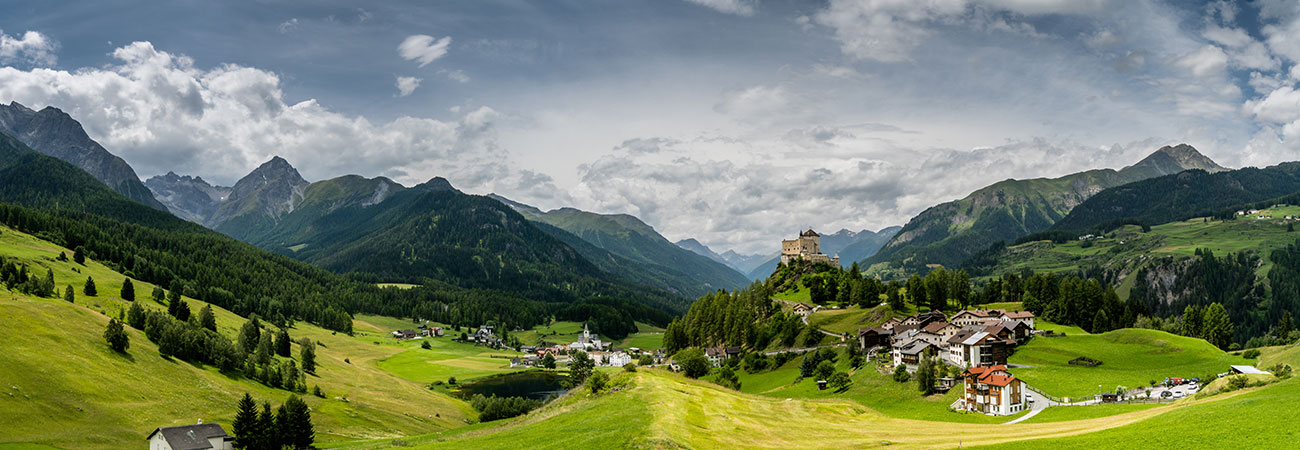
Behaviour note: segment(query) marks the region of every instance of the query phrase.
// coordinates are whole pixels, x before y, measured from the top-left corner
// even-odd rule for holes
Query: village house
[[[622,367],[632,362],[632,359],[630,355],[624,352],[617,351],[615,352],[610,352],[604,355],[602,361],[599,365],[615,367]]]
[[[444,332],[443,328],[434,326],[432,327],[426,327],[420,330],[420,335],[427,337],[440,337],[444,336]]]
[[[944,359],[946,363],[958,367],[970,367],[1004,365],[1007,361],[1009,343],[995,335],[984,331],[974,331],[966,330],[948,340]]]
[[[933,322],[940,321],[948,321],[947,315],[939,311],[932,311],[929,312],[917,314],[904,319],[900,323],[900,325],[909,325],[919,327],[917,328],[923,327]]]
[[[705,356],[713,367],[720,367],[722,363],[726,358],[727,356],[724,348],[720,347],[705,348]]]
[[[887,330],[891,330],[897,325],[901,324],[902,320],[896,317],[891,318],[880,325],[880,328]]]
[[[400,340],[413,339],[421,335],[419,331],[413,330],[401,330],[393,331],[392,334],[394,338]]]
[[[147,438],[150,450],[201,450],[205,449],[222,450],[232,450],[234,437],[227,434],[223,428],[217,423],[209,423],[205,424],[200,421],[199,424],[156,428]]]
[[[804,303],[796,303],[792,309],[793,313],[802,317],[806,317],[815,311],[815,307]]]
[[[1006,366],[999,365],[988,367],[973,367],[963,372],[964,385],[961,406],[966,410],[991,415],[1011,415],[1023,411],[1026,407],[1023,382],[1008,372]]]
[[[860,347],[864,349],[869,349],[875,347],[885,347],[891,345],[893,333],[892,330],[881,327],[860,329],[858,335]]]
[[[893,360],[894,366],[904,365],[909,373],[913,373],[918,370],[921,357],[928,352],[932,356],[936,351],[934,346],[922,339],[914,339],[909,341],[894,344],[893,351]]]

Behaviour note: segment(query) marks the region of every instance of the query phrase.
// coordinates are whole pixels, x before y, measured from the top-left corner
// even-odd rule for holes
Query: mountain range
[[[1197,169],[1210,173],[1227,170],[1188,145],[1162,147],[1137,163],[1119,170],[1107,169],[1090,170],[1057,178],[1041,178],[1025,180],[1008,179],[978,190],[962,199],[933,206],[910,220],[878,253],[866,259],[870,273],[888,276],[896,276],[925,271],[927,266],[935,264],[954,267],[962,263],[965,259],[997,242],[1010,242],[1022,236],[1048,229],[1089,198],[1108,188],[1146,179]]]
[[[85,171],[110,188],[128,198],[156,209],[166,210],[163,204],[153,197],[149,189],[140,181],[133,168],[121,158],[114,155],[88,136],[79,122],[58,108],[46,107],[39,111],[32,110],[16,102],[12,102],[8,105],[0,105],[0,131],[17,139],[34,151],[63,160]]]

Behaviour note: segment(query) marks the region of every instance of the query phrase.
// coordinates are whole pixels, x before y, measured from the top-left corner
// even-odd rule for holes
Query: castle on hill
[[[836,267],[840,267],[839,255],[831,256],[821,253],[820,244],[820,235],[811,229],[806,230],[808,231],[801,232],[798,238],[794,240],[782,240],[781,264],[789,264],[793,261],[800,259],[813,263],[820,262],[825,262]]]

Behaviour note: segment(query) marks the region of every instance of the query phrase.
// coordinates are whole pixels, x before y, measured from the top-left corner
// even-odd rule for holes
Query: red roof
[[[991,385],[1004,387],[1010,384],[1016,378],[1011,375],[990,374],[981,378],[980,382]]]
[[[1013,319],[1034,318],[1036,316],[1032,312],[1026,311],[1020,311],[1018,312],[1009,312],[1005,314],[1010,318]]]
[[[937,334],[941,330],[949,325],[949,323],[940,321],[941,322],[934,322],[929,324],[922,329],[925,332]]]

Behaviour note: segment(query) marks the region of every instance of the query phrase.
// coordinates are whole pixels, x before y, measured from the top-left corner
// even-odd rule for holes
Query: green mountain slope
[[[1089,198],[1107,188],[1152,177],[1194,169],[1218,171],[1222,168],[1187,145],[1162,148],[1136,164],[1117,171],[1109,169],[1087,171],[1053,179],[1006,180],[978,190],[963,199],[934,206],[912,219],[883,249],[867,260],[873,274],[894,275],[924,271],[927,265],[938,264],[951,267],[959,264],[968,257],[999,241],[1011,241],[1021,236],[1048,229]]]
[[[131,343],[126,355],[114,353],[101,336],[110,317],[116,317],[131,304],[117,295],[126,276],[91,258],[84,265],[56,259],[59,253],[72,254],[71,250],[6,227],[0,227],[0,256],[13,263],[24,263],[44,274],[49,267],[58,286],[78,285],[91,275],[100,287],[99,296],[89,297],[78,291],[74,304],[58,298],[36,298],[0,287],[0,317],[4,318],[0,341],[6,343],[0,355],[0,374],[10,395],[0,396],[0,426],[3,442],[36,442],[66,449],[139,449],[145,435],[155,427],[190,424],[199,420],[221,423],[229,431],[236,401],[247,391],[258,400],[279,403],[291,394],[244,377],[227,375],[213,367],[194,364],[160,356],[158,347],[141,331],[126,327]],[[300,322],[288,330],[293,339],[307,338],[317,343],[318,370],[307,382],[323,389],[327,398],[304,395],[311,408],[319,442],[434,432],[460,426],[473,415],[462,402],[378,368],[375,362],[405,350],[396,344],[375,345],[371,342],[388,331],[361,326],[353,337]],[[213,307],[218,332],[233,339],[246,320],[221,307]],[[168,307],[146,298],[153,285],[136,279],[137,302],[147,309],[162,311]],[[190,307],[196,312],[208,304],[187,297]],[[299,345],[291,345],[291,355],[299,355]],[[407,414],[416,408],[428,414]]]
[[[532,221],[546,224],[575,236],[617,257],[612,258],[589,251],[583,255],[602,269],[635,281],[662,288],[684,296],[694,297],[718,290],[732,290],[748,284],[748,280],[742,275],[724,264],[680,247],[664,238],[651,227],[635,217],[623,214],[607,215],[592,213],[567,207],[543,213],[536,208],[493,195],[491,197],[508,205]],[[565,236],[553,233],[558,238],[572,244]]]
[[[1066,231],[1082,231],[1104,226],[1109,223],[1124,220],[1133,220],[1148,224],[1157,224],[1202,215],[1218,213],[1223,209],[1249,203],[1258,202],[1300,192],[1300,162],[1289,162],[1261,169],[1249,168],[1225,172],[1211,173],[1203,171],[1193,171],[1141,181],[1105,190],[1077,207],[1051,229]]]

